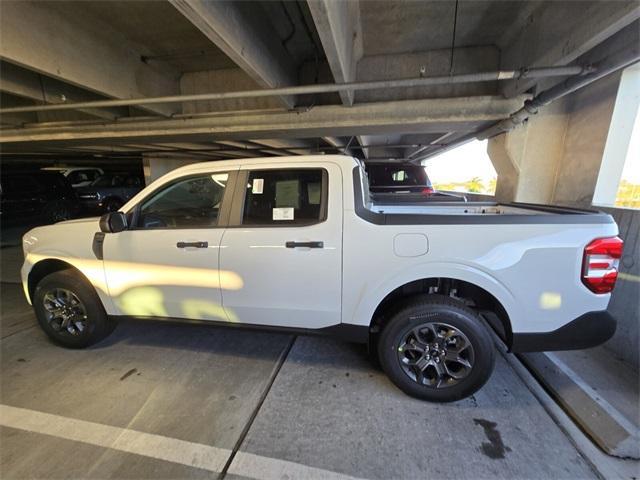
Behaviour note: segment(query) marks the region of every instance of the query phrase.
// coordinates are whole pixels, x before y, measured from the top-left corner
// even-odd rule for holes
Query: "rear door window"
[[[326,199],[327,175],[324,169],[288,169],[286,170],[256,170],[250,172],[246,189],[242,219],[242,225],[306,225],[320,222],[324,220],[326,215]]]

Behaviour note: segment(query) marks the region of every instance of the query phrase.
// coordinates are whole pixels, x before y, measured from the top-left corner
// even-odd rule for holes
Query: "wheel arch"
[[[483,314],[483,316],[502,340],[510,347],[513,339],[513,332],[510,318],[504,306],[497,297],[484,288],[470,282],[456,278],[444,277],[428,277],[407,282],[393,289],[379,302],[371,318],[371,331],[376,334],[385,324],[393,313],[410,298],[422,295],[436,294],[448,296],[461,302],[476,311]]]
[[[46,258],[35,263],[32,267],[27,277],[27,288],[30,300],[33,301],[33,296],[38,283],[45,277],[50,274],[60,271],[69,270],[94,288],[104,308],[104,301],[100,293],[100,289],[97,289],[90,280],[80,269],[68,262],[57,258]]]
[[[356,324],[367,325],[374,335],[381,328],[385,312],[403,298],[423,294],[435,293],[444,294],[457,298],[470,307],[481,311],[492,327],[507,345],[511,346],[513,330],[517,331],[521,315],[522,306],[514,297],[509,288],[488,272],[477,266],[453,262],[455,261],[420,263],[397,271],[375,286],[369,285],[365,288],[370,292],[361,297],[355,308],[353,316]],[[493,311],[495,315],[488,314]]]

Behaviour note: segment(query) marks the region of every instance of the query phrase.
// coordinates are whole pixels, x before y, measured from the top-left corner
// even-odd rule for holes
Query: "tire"
[[[43,215],[45,219],[48,223],[56,223],[61,221],[68,220],[72,217],[72,210],[70,206],[67,202],[63,201],[55,201],[45,206],[43,210]]]
[[[489,333],[482,320],[475,312],[457,300],[441,295],[422,295],[401,306],[385,326],[378,341],[378,354],[381,366],[393,383],[408,395],[433,402],[451,402],[470,396],[485,384],[493,371],[495,359],[495,348]]]
[[[110,198],[104,201],[104,211],[107,212],[113,212],[117,211],[122,207],[123,203],[119,198]]]
[[[56,343],[62,346],[75,349],[88,347],[107,337],[115,328],[116,322],[108,317],[100,300],[93,287],[77,274],[71,270],[63,270],[48,275],[39,282],[35,289],[33,297],[33,304],[38,322],[46,334]]]

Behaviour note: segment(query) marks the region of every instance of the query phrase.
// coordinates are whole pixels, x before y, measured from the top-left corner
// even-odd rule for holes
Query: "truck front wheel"
[[[34,308],[38,322],[47,335],[55,342],[67,348],[83,348],[91,345],[101,340],[110,334],[115,328],[115,322],[108,317],[98,296],[92,286],[70,270],[63,270],[46,275],[37,285],[32,298]]]
[[[410,396],[436,402],[449,402],[464,398],[474,393],[486,383],[493,370],[495,358],[494,345],[487,329],[478,315],[462,303],[449,297],[438,295],[426,295],[415,298],[401,307],[390,319],[382,331],[378,345],[378,352],[381,366],[394,384]]]

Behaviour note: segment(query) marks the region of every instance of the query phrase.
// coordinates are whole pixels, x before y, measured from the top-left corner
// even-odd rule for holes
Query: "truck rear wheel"
[[[114,330],[116,323],[108,317],[97,294],[91,285],[70,270],[63,270],[48,275],[39,282],[35,289],[32,300],[37,319],[41,327],[53,341],[67,348],[84,348],[98,342],[107,336]]]
[[[436,402],[449,402],[464,398],[474,393],[485,384],[493,371],[495,359],[494,345],[487,329],[478,315],[462,303],[449,297],[438,295],[425,295],[416,298],[399,309],[391,318],[381,333],[378,344],[379,359],[382,367],[393,383],[410,396]]]

